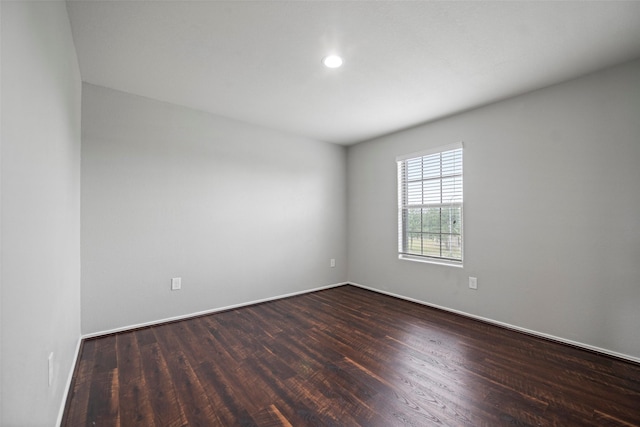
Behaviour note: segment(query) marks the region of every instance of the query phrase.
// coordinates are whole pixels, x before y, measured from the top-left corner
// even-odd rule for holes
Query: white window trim
[[[408,159],[417,157],[421,157],[446,151],[454,150],[463,148],[463,141],[458,142],[446,145],[435,147],[421,151],[402,155],[396,157],[396,162],[403,161]]]
[[[462,230],[461,235],[463,240],[461,257],[461,261],[416,255],[402,253],[398,253],[398,259],[401,260],[415,262],[452,267],[463,268],[465,246],[464,241],[464,226],[465,222],[464,217],[464,199],[462,205]],[[452,150],[460,149],[464,148],[462,141],[454,143],[435,147],[420,151],[402,155],[396,157],[396,164],[405,160],[420,157]],[[399,247],[402,237],[402,229],[403,225],[400,210],[400,206],[402,206],[402,191],[400,187],[402,180],[401,171],[398,166],[398,181],[397,185],[398,197],[398,235]],[[401,251],[400,246],[397,251]]]
[[[398,259],[400,260],[430,264],[461,268],[465,267],[464,266],[462,261],[456,261],[445,259],[432,258],[420,256],[415,256],[407,254],[398,254]],[[463,252],[464,250],[464,244],[463,246]],[[463,255],[463,261],[464,259],[464,253]]]

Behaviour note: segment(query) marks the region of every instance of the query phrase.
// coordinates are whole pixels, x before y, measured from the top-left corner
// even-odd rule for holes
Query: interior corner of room
[[[51,425],[59,422],[82,338],[332,287],[347,283],[640,363],[640,216],[640,119],[640,46],[636,56],[558,82],[353,143],[333,143],[113,88],[85,80],[77,57],[83,42],[73,34],[69,16],[98,2],[1,2],[1,139],[0,425]],[[464,262],[462,268],[398,260],[397,156],[464,140]],[[336,78],[324,71],[313,71],[326,81]],[[476,289],[469,289],[469,278],[477,278]]]

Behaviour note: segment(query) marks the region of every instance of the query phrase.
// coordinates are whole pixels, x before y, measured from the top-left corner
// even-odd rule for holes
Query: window
[[[400,258],[458,264],[462,263],[463,253],[462,216],[463,206],[463,173],[462,166],[463,156],[462,143],[460,143],[398,158],[399,212],[399,254]]]

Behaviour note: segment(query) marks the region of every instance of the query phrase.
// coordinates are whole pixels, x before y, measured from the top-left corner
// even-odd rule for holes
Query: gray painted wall
[[[640,211],[640,60],[352,147],[348,150],[348,178],[349,280],[369,287],[633,357],[640,358]],[[464,269],[397,259],[397,187],[396,156],[458,141],[464,141],[464,233]],[[478,291],[468,289],[468,276],[478,277]]]
[[[62,402],[80,333],[80,122],[81,80],[65,4],[61,2],[6,2],[2,1],[2,61],[1,234],[1,286],[2,290],[1,329],[2,339],[0,426],[51,426],[55,424]],[[48,386],[47,358],[50,352],[54,352],[54,375],[52,387]]]
[[[82,331],[87,334],[248,302],[342,282],[346,279],[346,151],[344,147],[298,138],[174,105],[85,84],[83,89],[82,164]],[[182,291],[170,291],[171,277],[182,277]],[[336,268],[329,268],[329,258],[336,258]]]

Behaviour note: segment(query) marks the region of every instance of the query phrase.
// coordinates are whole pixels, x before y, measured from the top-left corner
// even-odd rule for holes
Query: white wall
[[[346,279],[346,151],[344,147],[290,136],[182,107],[86,84],[83,89],[82,164],[82,331],[88,334],[257,300],[342,282]],[[182,291],[170,291],[171,277],[182,277]],[[329,268],[329,258],[336,258],[337,268]]]
[[[80,122],[81,80],[65,4],[61,2],[8,2],[2,1],[2,59],[1,234],[2,289],[1,328],[2,338],[0,426],[54,426],[62,402],[80,333]],[[54,375],[52,387],[48,386],[47,358],[50,352],[54,352]]]
[[[618,353],[640,359],[640,179],[640,60],[352,147],[348,150],[348,178],[349,280],[370,287]],[[465,252],[464,269],[397,260],[397,219],[396,156],[464,140]],[[468,290],[468,276],[478,276],[478,291]]]

